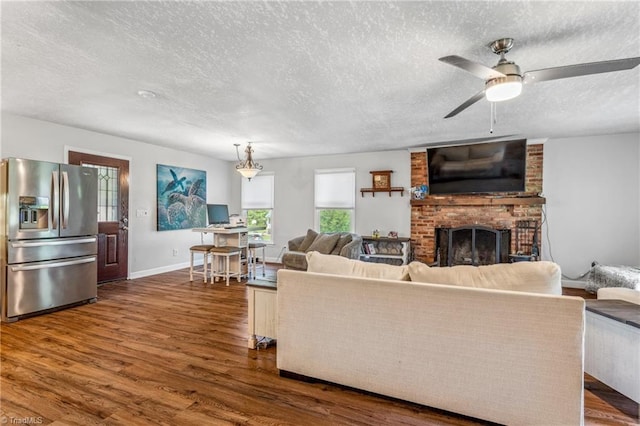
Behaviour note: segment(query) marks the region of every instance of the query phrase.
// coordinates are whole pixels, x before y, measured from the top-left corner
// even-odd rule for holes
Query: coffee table
[[[258,341],[257,336],[275,340],[277,336],[277,282],[270,279],[255,279],[247,282],[248,296],[248,334],[249,332],[248,345],[248,349],[256,349]]]

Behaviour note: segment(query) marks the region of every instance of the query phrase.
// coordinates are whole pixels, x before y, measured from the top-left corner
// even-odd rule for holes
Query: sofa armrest
[[[352,241],[347,244],[342,248],[339,255],[350,259],[359,259],[361,251],[362,237],[351,234],[353,235]]]
[[[298,249],[300,245],[305,238],[305,234],[304,236],[297,237],[288,241],[288,250],[291,251],[298,251]]]

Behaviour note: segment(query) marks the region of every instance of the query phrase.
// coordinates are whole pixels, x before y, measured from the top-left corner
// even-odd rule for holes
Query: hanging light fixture
[[[246,156],[244,160],[241,159],[239,153],[239,148],[240,144],[234,144],[236,151],[238,159],[238,164],[236,165],[236,169],[242,176],[247,178],[250,180],[258,174],[264,167],[258,163],[253,161],[252,157],[253,149],[251,146],[251,142],[248,142],[245,152]]]

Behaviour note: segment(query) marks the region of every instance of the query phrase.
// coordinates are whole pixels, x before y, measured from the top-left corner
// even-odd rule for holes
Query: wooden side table
[[[247,283],[248,295],[248,334],[249,332],[248,345],[248,349],[255,349],[258,342],[256,336],[260,336],[273,339],[277,339],[277,283],[269,280],[252,280]]]

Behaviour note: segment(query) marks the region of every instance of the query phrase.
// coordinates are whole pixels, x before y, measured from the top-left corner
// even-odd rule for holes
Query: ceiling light
[[[241,145],[239,144],[234,144],[239,162],[236,166],[236,170],[244,177],[248,178],[249,181],[259,173],[263,168],[263,166],[253,161],[252,156],[253,150],[251,146],[251,142],[248,142],[245,152],[246,156],[244,160],[241,160],[238,147]]]
[[[522,91],[522,77],[518,75],[506,75],[508,76],[496,78],[486,82],[485,89],[485,95],[487,100],[491,102],[498,102],[512,99],[520,95]]]
[[[156,93],[152,91],[146,90],[138,90],[137,93],[140,97],[145,98],[154,98],[156,97]]]

